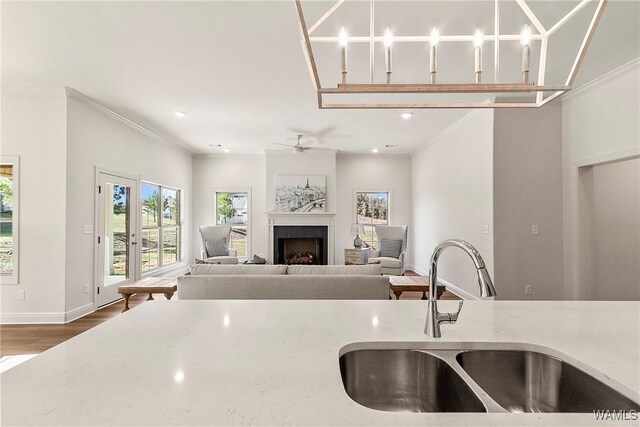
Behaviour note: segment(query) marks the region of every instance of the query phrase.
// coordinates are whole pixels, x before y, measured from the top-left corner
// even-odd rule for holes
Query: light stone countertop
[[[601,378],[610,378],[637,399],[640,389],[640,302],[532,302],[466,301],[456,325],[442,325],[443,338],[436,340],[423,335],[426,306],[425,301],[156,301],[142,304],[2,374],[1,379],[1,425],[405,425],[505,425],[568,425],[575,426],[616,424],[595,420],[593,414],[415,413],[384,412],[366,408],[351,400],[343,389],[338,362],[342,347],[355,343],[416,343],[423,345],[472,342],[526,343],[550,348],[600,372]],[[440,311],[454,311],[458,304],[453,301],[440,302]],[[638,420],[619,422],[615,425],[640,425]]]

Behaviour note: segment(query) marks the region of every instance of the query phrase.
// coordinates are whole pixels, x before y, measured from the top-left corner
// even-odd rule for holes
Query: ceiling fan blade
[[[296,146],[297,145],[292,145],[280,143],[275,142],[272,144],[284,146],[291,148],[293,147],[294,149]]]
[[[313,144],[317,142],[315,139],[311,139],[307,138],[308,139],[302,139],[300,142],[300,146],[308,147],[308,146]]]

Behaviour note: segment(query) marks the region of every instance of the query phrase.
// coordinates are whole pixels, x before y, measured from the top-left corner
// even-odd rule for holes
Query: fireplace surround
[[[278,239],[286,238],[297,239],[313,239],[313,241],[294,242],[294,249],[296,244],[301,244],[295,252],[312,252],[309,247],[320,252],[321,261],[314,259],[314,264],[327,265],[334,265],[334,221],[335,213],[326,212],[298,213],[268,212],[269,230],[269,247],[268,262],[274,264],[285,263],[287,258],[279,260],[280,252],[284,251],[284,247],[279,248]],[[288,247],[292,245],[287,243]]]

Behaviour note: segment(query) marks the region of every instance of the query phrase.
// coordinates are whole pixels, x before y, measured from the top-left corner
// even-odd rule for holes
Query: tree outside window
[[[14,168],[13,164],[3,162],[0,166],[0,274],[9,276],[13,274],[14,270],[14,218],[13,214],[14,196]]]
[[[236,250],[240,258],[248,258],[248,226],[249,222],[248,201],[248,192],[215,192],[216,224],[230,224],[232,228],[229,247]]]
[[[356,223],[364,225],[365,232],[364,236],[360,236],[363,241],[363,246],[377,249],[378,244],[377,237],[375,230],[375,225],[388,225],[389,192],[356,192]]]
[[[180,191],[178,190],[151,183],[143,182],[141,194],[142,202],[142,244],[141,248],[142,258],[142,271],[147,272],[180,260],[180,242],[181,238],[180,215]]]

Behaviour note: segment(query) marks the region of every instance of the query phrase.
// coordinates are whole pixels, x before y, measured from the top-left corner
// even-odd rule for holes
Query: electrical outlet
[[[18,295],[18,300],[25,300],[25,291],[23,290],[19,290]]]
[[[85,284],[83,285],[84,293],[89,293],[89,284]]]
[[[93,225],[84,225],[83,228],[83,233],[86,234],[93,234]]]
[[[539,230],[538,225],[532,225],[531,230],[531,234],[533,235],[537,235],[539,234]]]
[[[525,288],[525,295],[532,295],[533,285],[526,285]]]
[[[482,230],[484,235],[485,234],[489,234],[489,225],[483,225]]]

